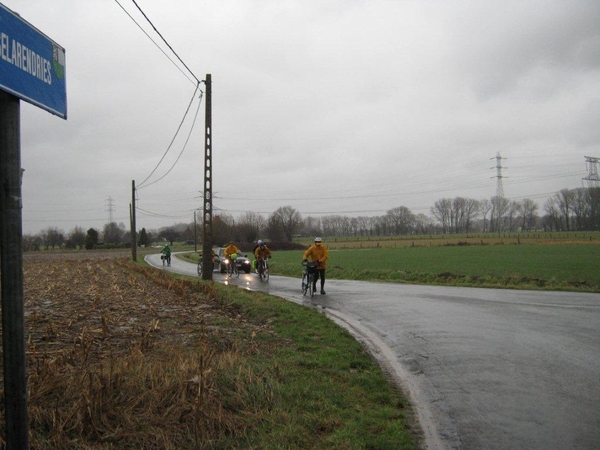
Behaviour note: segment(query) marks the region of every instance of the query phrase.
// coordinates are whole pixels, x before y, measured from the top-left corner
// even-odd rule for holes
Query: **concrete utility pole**
[[[130,215],[131,223],[131,228],[132,250],[132,259],[134,262],[137,261],[137,249],[136,226],[136,217],[135,194],[135,180],[132,180],[132,198]]]
[[[206,87],[205,114],[205,146],[204,169],[204,185],[203,208],[203,245],[202,268],[202,280],[212,280],[212,250],[213,240],[212,217],[212,120],[211,105],[212,101],[211,84],[212,86],[211,74],[207,74],[205,82]]]

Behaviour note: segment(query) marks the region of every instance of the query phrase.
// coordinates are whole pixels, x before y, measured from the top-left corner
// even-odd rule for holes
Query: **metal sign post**
[[[26,380],[24,317],[24,299],[22,259],[22,221],[20,139],[20,100],[10,94],[0,91],[0,180],[2,180],[2,191],[0,199],[1,222],[0,227],[1,259],[1,284],[2,306],[4,385],[7,448],[16,449],[28,449],[27,387]]]
[[[29,449],[26,374],[22,245],[22,195],[21,191],[22,175],[20,147],[20,98],[65,119],[66,113],[65,50],[0,3],[0,179],[2,186],[0,197],[0,254],[2,321],[6,434],[6,449]]]

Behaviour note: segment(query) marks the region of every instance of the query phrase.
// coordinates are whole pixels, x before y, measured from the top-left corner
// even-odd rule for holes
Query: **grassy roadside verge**
[[[257,449],[417,449],[420,441],[420,432],[404,396],[389,384],[378,365],[348,333],[314,310],[265,295],[190,278],[179,277],[122,259],[93,259],[25,260],[30,425],[32,448],[112,449],[121,448],[206,449],[252,448]]]

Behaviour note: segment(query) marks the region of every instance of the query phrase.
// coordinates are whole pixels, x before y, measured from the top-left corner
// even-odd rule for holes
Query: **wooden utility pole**
[[[202,280],[212,280],[212,249],[213,241],[212,218],[212,122],[211,105],[212,101],[211,84],[212,84],[211,75],[207,73],[205,83],[206,88],[205,111],[205,146],[204,169],[204,185],[203,208],[203,244],[202,267]]]
[[[0,200],[1,221],[0,226],[1,263],[0,270],[1,276],[3,356],[4,372],[4,395],[6,430],[6,449],[29,449],[28,432],[27,394],[24,320],[24,302],[22,244],[22,196],[21,187],[22,177],[20,147],[20,100],[11,94],[0,91],[0,178],[2,185]]]

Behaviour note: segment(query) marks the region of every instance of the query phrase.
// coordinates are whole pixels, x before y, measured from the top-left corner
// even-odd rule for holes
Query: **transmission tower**
[[[109,198],[105,201],[107,201],[107,205],[108,209],[107,210],[109,213],[109,222],[107,223],[113,223],[113,217],[114,201],[110,195]]]
[[[507,159],[501,157],[499,151],[496,156],[489,159],[495,159],[496,163],[495,167],[491,167],[491,169],[496,169],[496,174],[493,178],[497,178],[496,191],[496,197],[504,197],[504,192],[502,180],[504,178],[502,174],[502,170],[503,168],[501,162],[502,159]]]
[[[588,182],[588,188],[596,188],[600,187],[600,178],[599,178],[597,165],[600,161],[600,158],[594,157],[585,156],[586,163],[586,167],[588,170],[588,176],[582,179]]]

